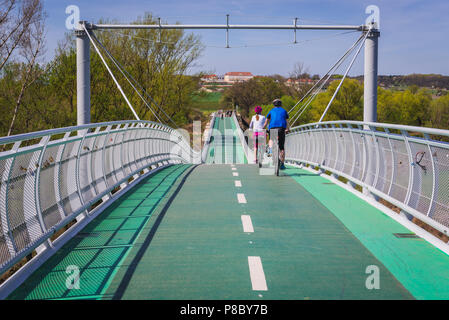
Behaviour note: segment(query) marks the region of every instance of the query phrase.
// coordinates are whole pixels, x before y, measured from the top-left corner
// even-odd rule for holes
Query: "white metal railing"
[[[214,127],[214,126],[216,115],[217,114],[213,113],[211,115],[211,119],[209,125],[209,127],[205,133],[204,138],[204,144],[202,150],[202,155],[201,159],[203,163],[206,162],[211,140],[212,134]]]
[[[0,275],[34,250],[51,245],[50,237],[77,217],[89,216],[91,208],[102,200],[105,204],[118,189],[126,187],[132,179],[148,173],[159,167],[175,163],[191,163],[200,155],[193,152],[188,141],[174,129],[158,123],[143,121],[118,121],[50,130],[0,138],[0,150],[10,149],[0,153]]]
[[[232,118],[236,127],[236,130],[240,140],[242,146],[246,157],[249,163],[253,163],[255,159],[254,158],[254,153],[250,152],[248,144],[245,138],[245,134],[248,138],[249,134],[248,130],[244,133],[240,126],[239,122],[236,116],[236,112],[232,112]]]
[[[431,135],[449,137],[449,130],[378,123],[368,123],[352,121],[333,121],[305,125],[293,128],[286,138],[286,161],[309,165],[345,178],[354,183],[363,187],[365,191],[383,199],[400,208],[405,212],[423,221],[447,235],[449,234],[449,143],[432,139]]]

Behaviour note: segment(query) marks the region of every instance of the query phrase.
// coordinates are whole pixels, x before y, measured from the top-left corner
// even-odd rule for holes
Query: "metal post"
[[[296,34],[297,28],[297,24],[298,18],[295,18],[294,21],[294,27],[295,25],[294,34],[294,44],[297,44],[297,32]]]
[[[77,126],[90,123],[90,84],[90,42],[88,37],[84,30],[79,29],[75,31],[76,36],[77,64]],[[85,22],[81,20],[80,24],[85,24]]]
[[[226,35],[226,48],[229,48],[229,14],[227,14],[226,17],[227,24]]]
[[[158,37],[158,41],[159,43],[162,42],[161,30],[160,26],[161,28],[161,19],[159,16],[158,20],[159,30]]]
[[[378,39],[380,34],[378,30],[373,29],[367,32],[370,32],[365,41],[364,83],[364,122],[377,122],[377,89],[378,67]]]

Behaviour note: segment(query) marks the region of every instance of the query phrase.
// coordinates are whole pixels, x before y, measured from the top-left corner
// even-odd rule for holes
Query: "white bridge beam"
[[[179,24],[171,25],[162,25],[157,24],[147,25],[121,24],[90,24],[91,29],[157,29],[155,30],[162,29],[220,29],[224,30],[231,29],[250,29],[273,30],[344,30],[364,31],[368,28],[364,25],[294,25],[296,24],[290,25],[230,25],[226,24],[220,25],[183,25]]]
[[[324,30],[351,30],[365,32],[371,32],[365,41],[365,69],[364,102],[364,122],[377,122],[377,86],[378,54],[378,43],[379,31],[375,29],[370,29],[370,25],[298,25],[296,21],[291,25],[231,25],[227,24],[219,25],[184,25],[180,24],[170,25],[157,24],[145,25],[123,24],[92,24],[84,21],[80,21],[81,29],[76,31],[77,39],[77,101],[78,125],[86,124],[90,122],[90,69],[89,56],[90,46],[89,39],[83,30],[82,25],[88,30],[113,29],[151,29],[155,30],[170,29],[220,29],[225,30],[240,29],[281,30]]]

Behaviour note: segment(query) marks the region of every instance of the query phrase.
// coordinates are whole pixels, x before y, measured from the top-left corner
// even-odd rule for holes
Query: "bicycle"
[[[280,152],[279,143],[279,132],[280,130],[285,130],[285,133],[283,132],[284,135],[290,131],[288,129],[276,128],[272,128],[274,129],[270,129],[270,139],[272,142],[272,159],[275,170],[275,173],[278,177],[280,168],[283,164],[283,161],[281,161],[280,156],[281,150]],[[285,135],[283,138],[283,143],[285,146]],[[285,149],[284,151],[284,160],[285,158]]]
[[[255,138],[255,146],[257,149],[256,157],[256,161],[260,169],[262,166],[262,162],[264,157],[264,153],[266,141],[265,135],[257,135]]]
[[[275,171],[276,176],[279,176],[279,170],[281,163],[280,159],[279,140],[278,129],[271,129],[270,132],[270,140],[273,142],[272,147],[272,160],[274,165]]]

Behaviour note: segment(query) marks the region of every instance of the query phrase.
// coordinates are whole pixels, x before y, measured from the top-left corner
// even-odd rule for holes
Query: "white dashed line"
[[[242,187],[242,184],[240,180],[233,181],[235,182],[235,187]]]
[[[243,203],[246,204],[247,202],[247,201],[244,194],[243,193],[239,193],[238,192],[237,197],[239,203]]]
[[[233,172],[233,176],[239,176],[238,172]]]
[[[257,291],[266,291],[268,290],[264,273],[262,265],[261,258],[258,256],[249,256],[248,258],[248,262],[252,286],[252,290]]]
[[[243,231],[249,233],[253,233],[254,231],[253,225],[252,224],[251,217],[248,215],[242,215],[241,218],[243,226]]]
[[[232,170],[235,171],[238,169],[234,167],[233,168],[232,166]]]

